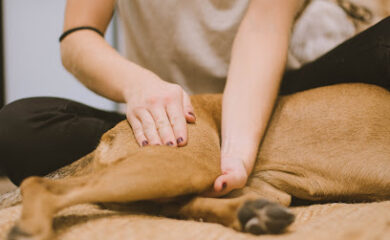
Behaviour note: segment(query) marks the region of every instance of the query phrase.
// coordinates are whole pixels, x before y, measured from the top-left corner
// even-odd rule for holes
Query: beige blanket
[[[290,227],[288,232],[281,235],[269,235],[255,236],[248,234],[240,233],[217,224],[197,222],[193,221],[170,219],[162,217],[117,212],[101,209],[94,205],[80,205],[69,208],[61,212],[54,220],[54,227],[59,239],[68,240],[98,240],[102,239],[117,240],[128,239],[137,240],[150,239],[157,240],[164,239],[175,240],[198,239],[205,240],[222,239],[226,240],[253,239],[307,240],[371,240],[390,239],[390,201],[385,202],[350,204],[339,203],[319,205],[313,205],[305,207],[295,207],[291,209],[297,216],[295,223]],[[20,215],[21,205],[0,210],[0,239],[5,239],[7,233]]]

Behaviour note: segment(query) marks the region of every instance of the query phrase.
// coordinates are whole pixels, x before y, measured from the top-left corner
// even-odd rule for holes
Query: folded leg
[[[198,117],[197,124],[188,126],[189,135],[195,140],[189,142],[187,146],[182,148],[174,148],[166,146],[153,146],[141,148],[137,145],[127,122],[122,122],[103,136],[100,144],[92,155],[93,159],[86,162],[87,166],[78,171],[86,174],[62,179],[49,179],[37,177],[28,178],[22,183],[21,188],[23,199],[23,207],[22,216],[18,224],[10,234],[10,239],[23,239],[26,235],[31,236],[35,239],[50,239],[52,232],[51,225],[54,214],[65,207],[82,203],[105,202],[131,202],[135,201],[168,198],[174,198],[178,196],[190,194],[197,194],[205,191],[211,187],[216,177],[220,174],[219,135],[211,117],[198,111]]]
[[[23,233],[34,236],[38,236],[37,239],[50,239],[52,218],[59,210],[75,204],[101,202],[130,202],[142,200],[172,198],[183,195],[203,192],[211,186],[214,180],[218,175],[217,167],[208,169],[203,166],[190,163],[184,159],[161,159],[159,154],[164,153],[161,149],[169,147],[162,147],[158,154],[141,154],[133,156],[143,164],[128,165],[126,160],[125,160],[106,170],[102,170],[86,176],[55,180],[36,177],[29,178],[23,182],[21,188],[23,199],[23,207],[22,216],[18,224],[17,230],[17,234]],[[172,154],[172,157],[179,157]]]

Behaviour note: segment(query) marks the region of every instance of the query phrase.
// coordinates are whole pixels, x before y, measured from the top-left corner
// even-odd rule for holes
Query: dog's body
[[[233,191],[225,199],[212,199],[193,196],[209,189],[220,172],[220,137],[221,95],[205,95],[193,96],[191,100],[197,115],[197,123],[188,125],[189,142],[186,147],[178,148],[163,146],[153,146],[141,148],[137,145],[129,125],[125,120],[105,134],[96,150],[78,161],[50,175],[51,179],[35,177],[28,178],[22,183],[23,207],[22,218],[9,234],[9,239],[50,239],[52,235],[51,224],[53,216],[60,210],[73,204],[96,202],[108,203],[113,202],[133,202],[141,200],[171,199],[171,202],[160,204],[158,213],[166,215],[191,218],[220,223],[240,231],[255,233],[281,232],[293,221],[293,217],[284,206],[289,206],[292,196],[309,200],[340,201],[366,201],[390,199],[390,123],[390,93],[379,87],[362,84],[345,84],[314,89],[284,97],[279,99],[265,136],[261,144],[255,167],[246,186],[242,189]]]
[[[390,199],[390,124],[390,94],[387,90],[374,86],[362,84],[346,84],[319,88],[280,98],[261,146],[255,168],[246,186],[229,194],[230,199],[214,199],[197,197],[161,204],[160,214],[173,215],[220,223],[238,230],[256,233],[281,231],[292,222],[293,218],[284,207],[276,204],[289,205],[293,196],[307,200],[366,201]],[[73,176],[55,180],[36,177],[29,178],[23,182],[21,189],[23,196],[23,212],[20,222],[11,233],[11,239],[21,236],[31,235],[39,239],[50,239],[52,217],[59,210],[74,204],[93,202],[132,202],[142,200],[165,199],[202,193],[211,187],[215,178],[220,174],[219,165],[219,157],[221,102],[221,95],[201,95],[192,97],[192,102],[198,117],[197,123],[188,126],[189,142],[186,147],[174,148],[163,146],[138,147],[128,123],[124,120],[103,136],[99,145],[94,152],[62,170],[68,173],[73,172]]]

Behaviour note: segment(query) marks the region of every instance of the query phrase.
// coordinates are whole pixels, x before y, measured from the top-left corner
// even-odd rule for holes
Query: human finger
[[[187,144],[187,126],[186,119],[184,115],[182,106],[181,105],[176,103],[171,103],[173,104],[168,104],[166,108],[168,117],[176,140],[177,145],[179,146],[183,146]]]
[[[139,121],[141,122],[143,131],[150,145],[161,145],[162,143],[161,139],[157,130],[157,127],[153,118],[149,111],[145,109],[140,110],[136,111],[136,115]]]
[[[153,107],[150,111],[155,123],[158,133],[163,144],[167,145],[168,146],[177,146],[174,133],[166,112],[165,108],[161,106],[157,107]]]
[[[185,115],[185,117],[188,122],[193,123],[196,121],[196,117],[194,111],[194,109],[191,102],[189,95],[184,91],[183,92],[183,111]]]
[[[135,138],[139,146],[147,146],[149,143],[144,133],[143,128],[141,122],[133,115],[131,115],[127,118],[133,131]]]

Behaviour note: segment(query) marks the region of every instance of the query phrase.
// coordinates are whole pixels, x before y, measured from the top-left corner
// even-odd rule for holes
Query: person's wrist
[[[257,147],[252,144],[248,143],[247,144],[240,142],[242,143],[225,144],[227,145],[222,146],[221,153],[221,167],[222,169],[229,166],[235,165],[239,162],[242,164],[245,169],[247,175],[249,176],[252,171],[254,164],[254,163],[256,159]]]
[[[143,86],[152,84],[159,79],[154,73],[146,69],[140,68],[137,69],[134,69],[128,74],[132,77],[128,78],[124,78],[123,86],[122,91],[122,95],[125,102],[128,103],[133,95],[134,92],[142,91]]]
[[[132,89],[133,91],[132,86],[135,84],[133,84],[129,81],[125,81],[123,85],[122,92],[122,97],[125,103],[128,103],[129,102],[129,98],[132,94],[131,93]]]
[[[225,155],[221,155],[221,167],[222,173],[237,170],[244,170],[241,172],[245,172],[247,178],[249,176],[252,170],[252,169],[253,164],[250,164],[250,161],[241,157],[234,157]]]

